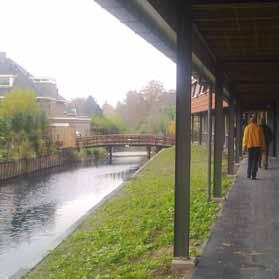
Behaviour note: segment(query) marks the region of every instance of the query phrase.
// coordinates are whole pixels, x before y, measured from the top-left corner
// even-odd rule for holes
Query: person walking
[[[261,128],[257,125],[257,121],[255,117],[252,117],[249,125],[245,127],[243,138],[243,146],[244,154],[247,150],[248,152],[248,160],[247,177],[249,178],[256,179],[256,177],[258,169],[258,164],[261,153],[262,148],[263,149],[264,145],[263,132]]]
[[[268,169],[268,165],[269,149],[270,144],[272,141],[273,136],[272,132],[270,128],[266,123],[266,122],[265,118],[262,118],[260,128],[262,129],[264,141],[264,149],[262,153],[261,154],[259,161],[259,166],[261,167],[262,158],[263,156],[264,168],[267,169]]]

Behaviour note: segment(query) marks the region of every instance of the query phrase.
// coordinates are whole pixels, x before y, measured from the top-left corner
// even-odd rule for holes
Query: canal
[[[105,197],[119,186],[126,179],[136,171],[145,159],[145,152],[125,152],[115,154],[112,166],[102,163],[97,166],[79,167],[53,173],[47,172],[34,174],[28,177],[11,180],[0,186],[0,279],[10,278],[24,270],[28,269],[36,263],[49,249],[57,244],[73,224],[77,221]]]

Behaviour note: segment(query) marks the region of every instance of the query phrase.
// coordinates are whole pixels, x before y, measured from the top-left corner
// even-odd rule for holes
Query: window
[[[5,88],[12,87],[15,79],[15,76],[13,75],[0,75],[0,88]]]
[[[1,77],[0,75],[0,87],[10,87],[10,77],[4,76],[6,77]]]

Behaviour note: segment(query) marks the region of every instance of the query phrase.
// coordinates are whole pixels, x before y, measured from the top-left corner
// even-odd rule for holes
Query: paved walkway
[[[231,190],[228,201],[225,202],[223,214],[219,219],[215,227],[212,235],[205,248],[204,254],[201,258],[200,262],[193,274],[192,279],[259,279],[279,279],[279,160],[271,159],[270,170],[260,170],[258,174],[259,180],[248,180],[246,177],[246,161],[241,164],[235,186]]]

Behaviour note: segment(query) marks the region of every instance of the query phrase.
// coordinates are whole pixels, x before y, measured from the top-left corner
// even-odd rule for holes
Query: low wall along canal
[[[2,180],[6,180],[10,178],[13,178],[18,176],[32,173],[43,169],[47,169],[56,167],[61,166],[65,163],[65,158],[61,155],[56,155],[52,156],[38,158],[28,159],[24,159],[12,161],[8,161],[0,162],[0,181]]]
[[[64,237],[67,232],[77,221],[102,200],[121,185],[123,181],[137,170],[146,158],[146,152],[136,153],[130,153],[124,152],[117,154],[113,160],[112,165],[102,164],[97,166],[93,166],[74,168],[54,173],[48,172],[36,172],[29,176],[16,178],[1,182],[0,191],[0,279],[15,278],[15,274],[19,275],[22,271],[27,270],[35,264],[46,254],[49,249],[54,247]]]

